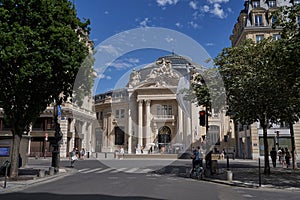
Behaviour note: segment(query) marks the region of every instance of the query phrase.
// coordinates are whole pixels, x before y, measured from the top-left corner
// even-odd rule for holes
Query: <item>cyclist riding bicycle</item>
[[[200,146],[198,146],[197,149],[193,150],[192,161],[193,168],[192,168],[194,172],[194,170],[197,165],[201,165],[199,166],[202,167],[203,161],[203,153],[201,149],[200,150]]]
[[[190,172],[190,177],[193,178],[202,179],[203,173],[203,164],[202,166],[203,160],[203,153],[199,146],[198,145],[197,149],[193,150],[192,160],[192,164],[193,166]]]

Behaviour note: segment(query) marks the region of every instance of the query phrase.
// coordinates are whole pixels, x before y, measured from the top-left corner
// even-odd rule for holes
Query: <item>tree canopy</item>
[[[19,150],[18,146],[23,133],[27,133],[30,125],[51,102],[55,101],[60,102],[71,95],[75,79],[82,62],[90,52],[86,44],[86,39],[89,33],[89,20],[81,21],[76,15],[75,7],[67,0],[58,0],[54,1],[44,0],[0,0],[0,64],[1,68],[0,73],[0,107],[3,108],[5,120],[10,124],[14,138],[14,144],[12,158],[12,176],[17,176],[17,163]]]

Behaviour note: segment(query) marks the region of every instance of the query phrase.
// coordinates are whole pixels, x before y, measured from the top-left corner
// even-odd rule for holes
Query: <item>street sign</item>
[[[59,104],[57,107],[57,112],[58,116],[61,116],[61,106]]]
[[[212,159],[210,160],[220,160],[220,154],[211,154]]]

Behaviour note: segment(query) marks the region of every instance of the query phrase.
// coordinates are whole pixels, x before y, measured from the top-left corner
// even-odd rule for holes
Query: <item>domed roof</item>
[[[191,64],[191,60],[182,56],[180,56],[176,54],[172,53],[173,54],[168,55],[158,58],[156,62],[160,62],[163,58],[164,59],[167,61],[171,61],[172,65],[182,65]]]

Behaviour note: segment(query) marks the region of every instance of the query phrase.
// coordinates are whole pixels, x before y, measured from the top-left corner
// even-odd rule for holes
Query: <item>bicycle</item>
[[[200,164],[197,164],[194,169],[191,169],[190,176],[190,178],[196,179],[201,180],[199,179],[203,179],[204,169]]]

